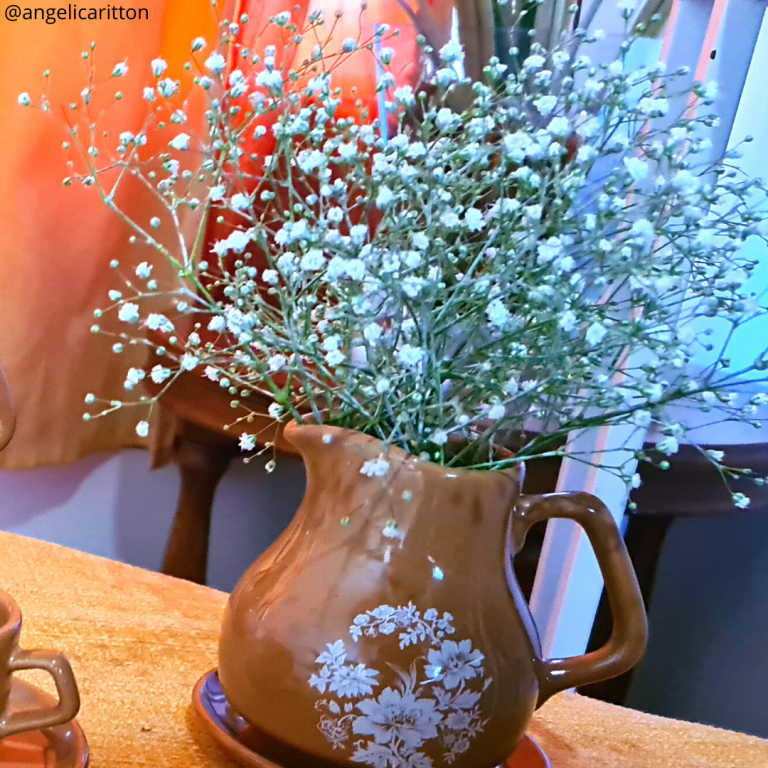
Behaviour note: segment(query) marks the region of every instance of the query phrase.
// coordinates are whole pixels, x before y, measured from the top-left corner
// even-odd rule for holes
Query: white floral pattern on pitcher
[[[467,639],[457,641],[446,637],[455,633],[451,613],[440,615],[433,607],[421,614],[413,604],[396,607],[382,605],[356,617],[349,631],[353,641],[398,633],[401,650],[421,642],[430,644],[427,654],[416,657],[408,670],[389,664],[398,677],[395,686],[378,691],[380,671],[361,664],[346,663],[347,651],[344,640],[328,643],[327,648],[315,661],[322,667],[309,678],[309,684],[326,696],[317,701],[315,707],[322,712],[318,728],[335,749],[354,749],[351,760],[380,768],[435,768],[432,759],[421,750],[426,743],[435,740],[441,745],[446,765],[453,763],[457,756],[467,751],[473,739],[484,730],[487,721],[481,718],[479,700],[493,680],[484,676],[484,655]]]

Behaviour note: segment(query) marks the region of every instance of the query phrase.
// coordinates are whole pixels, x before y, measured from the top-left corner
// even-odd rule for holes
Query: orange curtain
[[[148,62],[161,55],[169,64],[167,75],[175,79],[189,78],[182,65],[189,57],[191,40],[197,36],[215,40],[217,22],[209,0],[142,0],[134,5],[148,8],[149,20],[58,21],[52,25],[39,21],[3,22],[0,35],[0,195],[0,354],[18,409],[17,431],[0,458],[4,467],[19,467],[68,462],[93,452],[140,444],[134,431],[136,413],[117,413],[100,422],[83,423],[84,397],[88,391],[114,398],[121,396],[127,361],[111,354],[108,341],[90,333],[93,309],[108,303],[107,291],[116,285],[108,263],[116,257],[127,267],[148,257],[139,246],[128,246],[128,230],[91,190],[78,185],[65,189],[61,182],[68,173],[62,142],[67,139],[58,106],[80,101],[80,92],[87,82],[82,53],[96,40],[96,65],[102,76],[110,74],[113,65],[126,59],[130,72],[114,84],[124,96],[99,120],[114,151],[120,130],[138,130],[146,108],[141,89],[152,78]],[[51,115],[17,105],[18,94],[26,90],[38,105],[46,68],[51,72],[47,95],[55,113]],[[130,211],[139,217],[145,201],[138,196]]]
[[[90,333],[93,309],[107,304],[107,290],[116,287],[109,261],[118,259],[128,275],[141,260],[157,261],[139,245],[128,245],[129,231],[101,201],[94,190],[77,185],[65,189],[61,181],[68,173],[62,141],[67,138],[60,117],[16,105],[17,94],[27,90],[35,104],[43,89],[43,70],[52,71],[46,94],[55,112],[60,105],[79,101],[86,75],[81,55],[96,40],[96,63],[101,74],[109,74],[114,64],[126,60],[130,71],[118,83],[123,96],[100,118],[101,129],[109,131],[106,146],[114,148],[121,130],[137,131],[146,110],[141,91],[151,77],[149,62],[159,55],[169,63],[165,76],[182,80],[182,90],[190,88],[192,78],[182,67],[189,57],[191,39],[201,35],[210,43],[216,38],[217,19],[209,0],[142,0],[134,5],[148,8],[149,20],[57,21],[54,25],[38,21],[5,22],[0,29],[0,160],[0,355],[19,410],[16,435],[0,459],[5,468],[70,462],[93,452],[147,444],[134,433],[138,412],[127,408],[102,420],[85,423],[82,419],[86,392],[106,397],[124,397],[123,382],[128,364],[125,355],[112,355],[107,339]],[[374,22],[386,22],[402,30],[400,37],[386,44],[397,51],[392,64],[400,82],[415,82],[416,36],[396,0],[369,0],[363,34],[371,34]],[[375,111],[375,64],[370,56],[366,64],[346,64],[336,79],[352,106],[359,96]],[[336,9],[347,12],[334,34],[332,48],[338,48],[345,37],[358,37],[359,0],[301,0],[302,16],[322,7],[330,24]],[[229,0],[222,14],[226,19],[249,14],[248,30],[261,31],[271,15],[296,5],[278,0]],[[122,189],[122,203],[134,217],[149,221],[152,205],[138,188]]]

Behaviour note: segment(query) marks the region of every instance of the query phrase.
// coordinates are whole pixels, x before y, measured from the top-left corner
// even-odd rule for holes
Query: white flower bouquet
[[[115,273],[122,281],[96,315],[115,313],[124,327],[115,333],[95,324],[93,331],[113,335],[115,353],[131,342],[149,344],[149,364],[128,370],[125,385],[131,391],[146,375],[163,387],[158,396],[87,401],[105,406],[86,418],[130,405],[143,412],[136,431],[146,436],[150,412],[164,390],[184,371],[206,376],[230,393],[237,410],[232,425],[245,449],[255,448],[258,436],[248,431],[253,393],[269,396],[273,418],[311,419],[364,432],[382,439],[386,452],[371,474],[387,474],[386,445],[447,465],[495,469],[536,456],[567,455],[566,435],[604,425],[657,426],[665,435],[657,450],[669,456],[691,435],[669,405],[716,411],[721,418],[752,422],[764,396],[739,397],[743,374],[768,366],[764,349],[746,369],[732,370],[725,346],[708,367],[695,369],[691,358],[710,345],[712,318],[735,331],[766,311],[743,287],[756,265],[741,252],[744,240],[759,233],[765,185],[730,166],[732,154],[712,159],[706,130],[713,125],[714,86],[697,84],[689,94],[661,64],[630,72],[624,64],[635,33],[631,31],[613,63],[594,65],[578,46],[601,39],[580,30],[553,51],[537,49],[510,69],[492,58],[480,83],[462,76],[462,46],[453,40],[436,52],[425,43],[425,88],[398,85],[388,41],[395,32],[379,26],[372,38],[334,42],[333,27],[317,12],[299,29],[286,12],[270,22],[282,30],[286,49],[314,38],[312,53],[300,64],[272,46],[259,55],[238,46],[237,25],[222,25],[221,51],[236,51],[230,59],[194,40],[191,63],[207,102],[204,133],[196,131],[161,59],[152,62],[155,84],[146,88],[147,120],[139,133],[124,132],[108,160],[96,150],[96,117],[91,111],[93,72],[70,128],[69,148],[79,157],[65,183],[89,184],[158,256],[162,268],[143,262],[133,274]],[[335,68],[352,56],[377,58],[380,112],[339,116]],[[117,190],[130,176],[152,191],[163,210],[149,221],[132,220],[119,206]],[[163,130],[166,150],[147,157],[147,134]],[[518,451],[501,458],[493,448],[514,434]],[[726,480],[735,474],[718,454],[708,456]],[[146,328],[165,334],[168,345],[145,341]]]

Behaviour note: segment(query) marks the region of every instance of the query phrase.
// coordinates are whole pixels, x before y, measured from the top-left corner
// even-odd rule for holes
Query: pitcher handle
[[[541,660],[537,672],[539,679],[539,696],[537,708],[557,692],[614,677],[624,673],[638,663],[644,652],[647,640],[647,618],[638,582],[623,540],[614,520],[606,506],[592,494],[579,492],[521,496],[514,508],[510,532],[515,552],[521,548],[529,528],[537,522],[554,518],[572,519],[584,529],[592,546],[602,573],[613,618],[613,631],[607,643],[597,650],[582,655],[560,659]]]

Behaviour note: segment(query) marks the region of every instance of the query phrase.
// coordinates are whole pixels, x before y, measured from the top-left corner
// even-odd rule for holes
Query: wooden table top
[[[235,765],[221,754],[216,745],[193,725],[189,712],[190,692],[199,677],[215,666],[220,618],[227,595],[215,590],[40,541],[0,532],[0,587],[15,596],[24,613],[23,648],[46,647],[65,651],[72,663],[81,691],[82,707],[79,719],[89,741],[92,767],[231,768]],[[554,768],[764,768],[768,765],[768,741],[732,732],[650,716],[571,694],[556,696],[537,713],[531,731],[548,753]],[[48,682],[35,675],[34,683]]]

